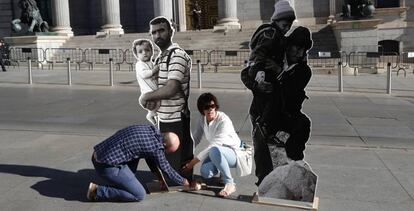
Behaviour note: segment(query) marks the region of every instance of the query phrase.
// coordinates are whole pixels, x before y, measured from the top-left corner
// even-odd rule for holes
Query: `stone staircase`
[[[214,32],[210,29],[207,30],[180,32],[175,33],[173,40],[185,49],[189,49],[196,50],[200,49],[207,50],[227,50],[248,49],[248,43],[255,29],[245,29],[242,31],[230,31],[226,33],[222,32]],[[77,36],[73,37],[64,44],[61,48],[106,48],[127,49],[131,48],[133,40],[141,38],[151,39],[148,33],[132,33],[129,34],[99,37],[93,35],[81,36]],[[338,50],[334,34],[331,28],[325,25],[321,25],[317,26],[309,27],[311,29],[314,42],[314,46],[311,52],[324,51],[336,51]]]
[[[243,29],[243,31],[230,31],[226,33],[222,32],[214,32],[211,30],[194,31],[180,32],[175,33],[173,40],[186,50],[229,50],[247,50],[249,41],[255,29]],[[132,44],[133,40],[141,38],[151,39],[149,33],[131,33],[131,34],[104,36],[100,37],[92,35],[84,36],[77,36],[73,37],[64,44],[61,48],[79,48],[86,49],[90,48],[105,49],[130,49]],[[310,58],[317,56],[319,51],[327,51],[334,52],[338,51],[335,36],[330,26],[326,25],[316,25],[307,28],[311,28],[314,44],[310,52]],[[230,69],[240,70],[239,66]],[[316,67],[323,70],[326,67]]]
[[[175,33],[173,41],[177,43],[182,47],[186,49],[192,49],[196,50],[200,49],[211,50],[219,49],[220,50],[231,49],[233,50],[247,48],[247,43],[255,29],[249,29],[242,31],[231,31],[225,34],[223,32],[219,33],[216,33],[210,30],[179,32]],[[142,38],[151,39],[148,33],[133,33],[129,34],[98,37],[93,35],[83,36],[77,36],[73,37],[64,44],[61,48],[106,48],[127,49],[131,48],[133,40]]]

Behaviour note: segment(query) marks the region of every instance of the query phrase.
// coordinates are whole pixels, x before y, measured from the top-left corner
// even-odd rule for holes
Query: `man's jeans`
[[[98,201],[141,201],[144,199],[146,192],[144,188],[140,182],[136,178],[134,173],[138,164],[138,160],[126,164],[114,166],[96,162],[94,158],[92,158],[93,164],[98,175],[106,181],[110,186],[106,186],[98,185],[96,199]],[[130,166],[133,170],[131,172]]]
[[[203,178],[211,178],[220,172],[223,178],[223,181],[225,184],[234,183],[231,173],[230,168],[235,168],[237,160],[234,150],[229,147],[221,146],[215,146],[209,149],[209,157],[204,160],[201,167],[200,172]]]

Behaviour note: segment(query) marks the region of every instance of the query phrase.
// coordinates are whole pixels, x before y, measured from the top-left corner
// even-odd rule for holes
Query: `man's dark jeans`
[[[129,163],[121,165],[113,166],[97,162],[93,157],[92,161],[95,168],[97,174],[107,182],[111,186],[106,186],[98,185],[96,199],[98,201],[141,201],[145,198],[146,192],[142,185],[135,176],[136,168],[138,164],[138,160],[129,162]]]

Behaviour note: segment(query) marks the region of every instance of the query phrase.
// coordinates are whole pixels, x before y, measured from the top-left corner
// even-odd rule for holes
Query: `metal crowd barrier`
[[[133,71],[134,69],[134,64],[136,63],[136,59],[134,55],[133,54],[133,53],[132,49],[126,49],[124,52],[124,64],[125,62],[128,66],[130,71]]]
[[[69,58],[71,63],[75,63],[80,70],[81,64],[85,63],[89,65],[89,69],[93,69],[96,64],[109,64],[111,58],[113,64],[119,69],[121,64],[128,65],[128,70],[134,70],[134,65],[137,59],[133,56],[132,49],[90,49],[68,48],[50,48],[46,49],[36,48],[20,48],[14,47],[10,49],[9,58],[10,62],[15,63],[19,66],[23,62],[27,62],[30,56],[32,62],[38,63],[38,67],[43,67],[44,64],[49,64],[49,68],[58,63],[67,63]],[[347,54],[346,52],[310,52],[308,55],[308,65],[314,68],[337,68],[339,63],[344,67],[354,68],[355,75],[358,75],[358,68],[387,68],[387,63],[391,64],[391,69],[398,69],[397,74],[401,71],[405,72],[408,69],[413,68],[414,75],[414,52],[404,52],[400,54],[393,52],[351,52]],[[250,51],[247,49],[240,49],[236,50],[185,50],[192,59],[194,65],[200,60],[202,73],[206,65],[214,66],[214,71],[218,72],[218,66],[244,66],[249,57]],[[157,49],[155,49],[154,58],[158,55]]]
[[[118,66],[124,62],[124,54],[123,50],[119,49],[85,49],[83,53],[84,55],[84,62],[85,62],[89,65],[89,69],[93,69],[96,64],[109,64],[110,60],[111,59],[112,59],[114,64],[118,65]]]
[[[381,52],[379,66],[381,68],[386,68],[389,62],[392,65],[390,66],[392,69],[396,69],[398,66],[399,54],[396,52]]]
[[[243,66],[245,65],[245,61],[249,58],[250,52],[249,50],[214,50],[210,52],[210,64],[214,66],[215,66],[215,72],[219,71],[218,70],[218,66]]]
[[[411,69],[412,67],[412,72],[414,75],[414,52],[402,52],[399,58],[398,66],[397,75],[398,76],[400,70],[402,70],[404,72],[404,76],[406,76],[407,69]]]
[[[333,68],[337,67],[338,63],[341,62],[341,64],[347,64],[347,59],[346,52],[310,52],[308,55],[308,64],[310,67],[323,68]]]
[[[41,48],[10,48],[9,54],[9,58],[10,62],[16,63],[20,67],[20,63],[24,62],[25,64],[29,59],[33,62],[36,62],[43,70],[43,64],[45,60],[45,54],[43,49]]]
[[[48,62],[49,66],[48,66],[50,70],[50,65],[54,70],[54,65],[57,63],[66,63],[69,57],[70,61],[76,64],[76,68],[80,69],[80,65],[84,60],[83,54],[83,50],[78,48],[49,48],[45,50],[45,59],[47,64]]]
[[[376,52],[351,52],[348,56],[348,65],[350,68],[354,68],[354,76],[358,75],[358,69],[361,68],[378,68],[378,67],[380,63],[380,53]]]

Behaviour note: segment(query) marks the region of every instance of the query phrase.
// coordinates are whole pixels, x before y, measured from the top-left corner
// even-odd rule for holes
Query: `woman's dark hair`
[[[209,93],[204,93],[200,95],[197,101],[197,107],[199,111],[203,116],[204,114],[204,108],[210,104],[212,100],[216,106],[216,110],[220,109],[219,108],[218,100],[217,99],[213,94]]]

